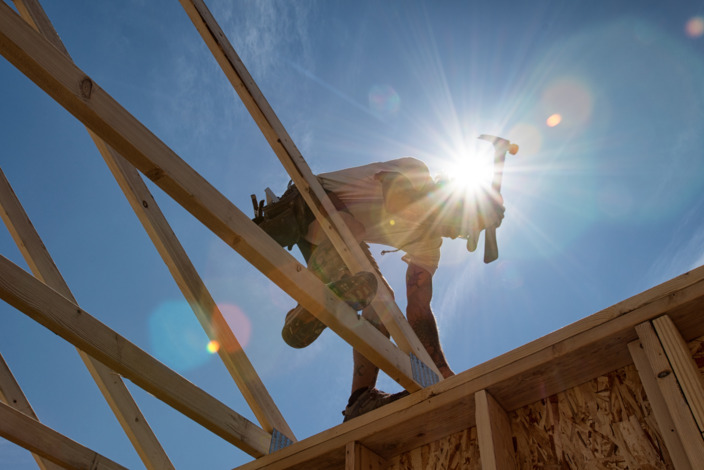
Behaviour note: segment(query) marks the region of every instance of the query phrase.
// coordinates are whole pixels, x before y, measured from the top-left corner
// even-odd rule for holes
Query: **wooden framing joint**
[[[274,428],[272,432],[272,435],[269,449],[269,453],[272,453],[282,449],[292,444],[293,442],[289,437]]]
[[[412,353],[410,353],[410,357],[412,369],[413,379],[424,388],[439,382],[439,377],[429,366],[424,363],[416,356]]]

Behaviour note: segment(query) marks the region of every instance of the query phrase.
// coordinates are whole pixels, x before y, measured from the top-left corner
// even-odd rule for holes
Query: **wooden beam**
[[[704,441],[680,387],[667,356],[653,327],[650,322],[643,322],[635,328],[651,368],[655,374],[656,382],[665,402],[686,455],[694,469],[698,468],[704,460]]]
[[[196,270],[151,194],[136,170],[123,159],[119,154],[88,129],[90,135],[127,198],[131,206],[139,218],[204,329],[209,339],[217,341],[220,346],[218,353],[260,424],[268,432],[272,432],[274,428],[295,442],[295,436],[278,409]],[[69,54],[40,4],[35,0],[13,0],[21,15],[30,25],[70,59]]]
[[[0,297],[13,306],[66,340],[193,420],[254,457],[260,457],[268,452],[271,436],[267,433],[158,361],[84,311],[80,307],[27,273],[4,257],[0,256]]]
[[[628,346],[632,357],[648,399],[653,411],[654,416],[668,452],[676,470],[694,470],[687,457],[664,398],[657,383],[657,379],[649,363],[640,341],[636,340],[629,343]]]
[[[346,446],[345,470],[385,470],[387,461],[368,449],[358,442],[349,442]]]
[[[0,401],[20,412],[38,421],[37,416],[13,375],[1,354],[0,357]],[[60,470],[63,468],[35,453],[31,453],[41,470]]]
[[[317,219],[326,234],[346,264],[352,272],[366,271],[376,274],[375,270],[315,176],[237,54],[233,47],[205,4],[203,0],[180,0],[183,7],[236,91]],[[372,306],[401,350],[408,354],[412,353],[424,363],[442,380],[442,375],[417,337],[396,304],[392,294],[383,282],[379,282],[379,289]]]
[[[512,470],[516,468],[515,451],[513,446],[511,426],[506,412],[496,400],[485,390],[481,390],[475,393],[475,411],[479,451],[483,470]]]
[[[209,338],[219,343],[218,354],[262,427],[268,432],[273,432],[274,428],[295,442],[295,436],[274,402],[212,296],[205,285],[148,189],[135,168],[128,163],[94,134],[90,132],[110,169],[151,239]]]
[[[148,469],[168,469],[174,467],[121,378],[111,370],[79,349],[78,353],[138,454]],[[75,303],[75,299],[7,180],[4,174],[0,169],[0,215],[30,268],[36,277],[68,299]]]
[[[700,433],[704,432],[704,382],[700,372],[690,353],[684,340],[669,316],[664,315],[652,321],[656,332],[688,404],[697,423]]]
[[[0,436],[58,465],[63,468],[101,470],[117,470],[126,468],[87,448],[75,442],[6,404],[0,402]]]
[[[138,169],[258,269],[314,315],[406,389],[417,390],[421,388],[413,377],[410,358],[396,347],[374,327],[333,294],[321,281],[281,247],[201,176],[189,166],[56,49],[18,17],[6,4],[0,2],[0,53]]]

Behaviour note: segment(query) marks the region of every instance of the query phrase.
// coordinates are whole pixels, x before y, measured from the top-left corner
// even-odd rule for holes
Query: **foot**
[[[318,338],[326,326],[302,306],[298,305],[287,313],[284,326],[282,330],[282,337],[287,344],[294,348],[305,348]],[[376,294],[377,286],[377,280],[373,274],[366,272],[361,272],[356,274],[328,284],[327,285],[335,294],[355,310],[361,310],[370,304]]]
[[[281,333],[283,340],[290,346],[298,349],[306,347],[316,340],[326,327],[322,322],[301,306],[297,305],[296,307],[288,312],[285,319],[285,323]]]
[[[410,394],[406,391],[399,392],[394,394],[390,394],[380,391],[375,388],[367,388],[360,392],[354,392],[347,407],[342,413],[344,416],[343,422],[344,422],[395,401]]]
[[[366,272],[357,273],[326,285],[334,294],[345,302],[356,311],[360,311],[369,305],[375,296],[378,286],[376,277],[372,273]]]

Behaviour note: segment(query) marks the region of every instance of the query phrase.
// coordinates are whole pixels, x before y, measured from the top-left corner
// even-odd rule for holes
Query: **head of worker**
[[[391,213],[415,220],[426,227],[429,232],[448,238],[461,238],[476,237],[485,227],[498,227],[501,223],[504,213],[503,200],[497,192],[490,188],[479,187],[469,188],[454,183],[451,178],[441,175],[429,184],[420,187],[401,174],[393,171],[376,176],[382,182],[386,210]]]

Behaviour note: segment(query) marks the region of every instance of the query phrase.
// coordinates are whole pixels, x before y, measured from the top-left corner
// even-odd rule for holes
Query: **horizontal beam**
[[[68,59],[22,20],[4,3],[0,2],[0,53],[28,77],[157,185],[260,271],[314,315],[406,389],[413,391],[421,388],[413,377],[410,359],[373,326],[336,297],[319,279],[282,248],[223,195],[172,151]]]
[[[10,304],[67,341],[198,423],[254,457],[260,457],[268,452],[271,435],[226,406],[103,324],[76,305],[20,268],[4,257],[0,256],[0,297]]]
[[[184,9],[253,118],[298,189],[338,253],[352,272],[364,271],[376,274],[376,270],[361,249],[357,241],[343,220],[270,105],[258,87],[203,0],[180,0]],[[401,350],[408,354],[412,353],[417,357],[442,380],[443,376],[399,309],[390,291],[384,282],[379,282],[379,289],[372,306]]]
[[[77,443],[6,404],[0,402],[0,436],[64,468],[81,468],[95,470],[126,470],[126,468],[99,454]]]

